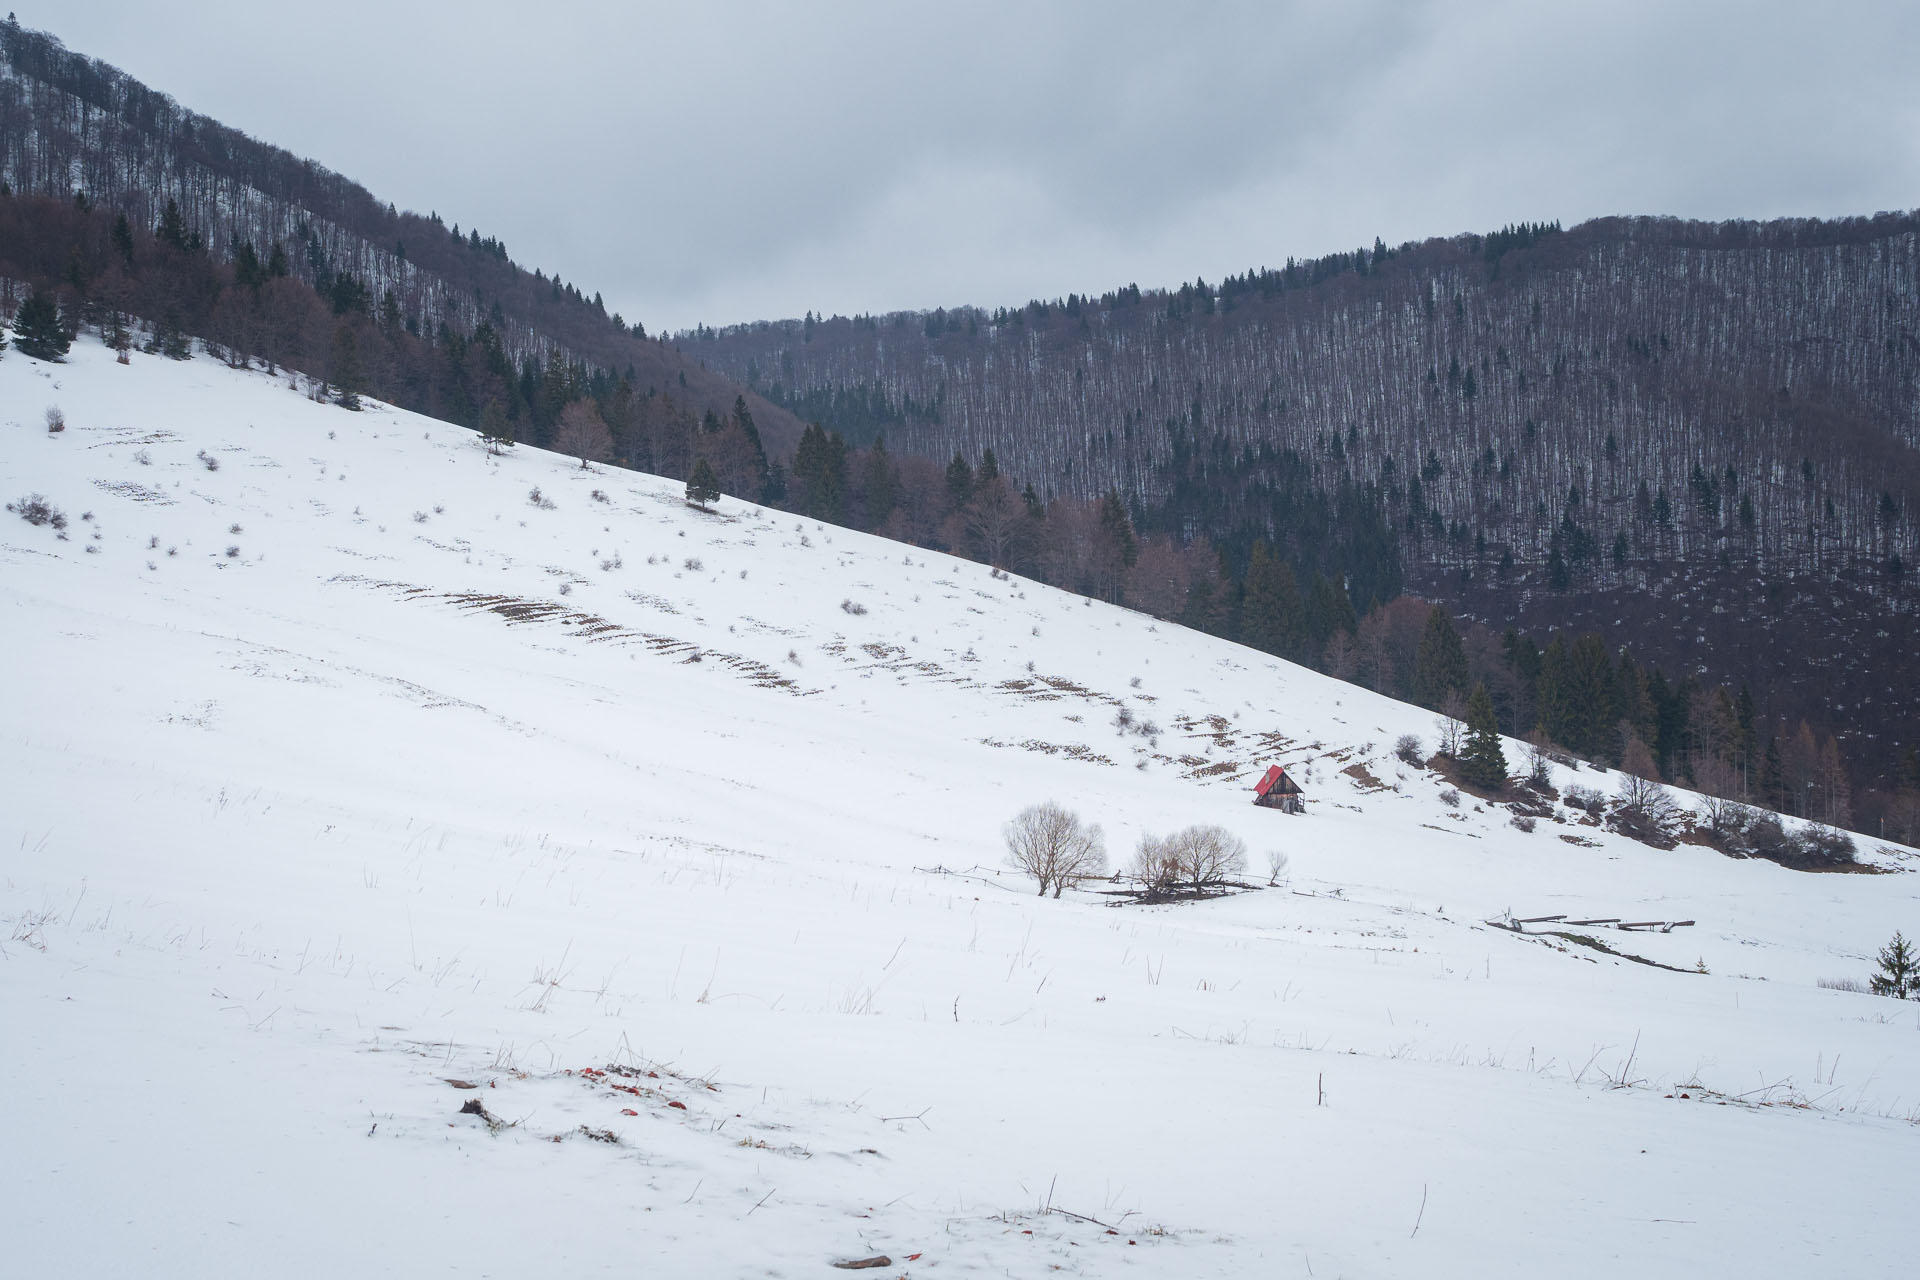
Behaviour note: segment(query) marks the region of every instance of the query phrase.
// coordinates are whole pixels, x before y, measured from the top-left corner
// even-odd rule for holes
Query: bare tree
[[[1245,872],[1247,848],[1244,840],[1218,825],[1195,825],[1176,833],[1166,841],[1179,880],[1197,892],[1222,885],[1231,877]]]
[[[1007,863],[1037,880],[1040,897],[1051,889],[1057,899],[1067,885],[1106,874],[1107,862],[1102,833],[1098,825],[1083,826],[1078,817],[1051,801],[1025,808],[1002,829],[1008,850]]]
[[[1167,893],[1173,890],[1180,878],[1180,867],[1170,839],[1143,833],[1127,871],[1128,876],[1138,884],[1142,892],[1149,894]]]
[[[1287,872],[1290,864],[1290,857],[1285,851],[1277,849],[1270,849],[1266,854],[1269,871],[1269,886],[1276,886]]]
[[[1440,714],[1435,721],[1438,753],[1450,759],[1458,754],[1464,732],[1465,701],[1456,690],[1447,695]]]
[[[1626,745],[1622,763],[1623,779],[1612,810],[1615,827],[1634,838],[1656,842],[1670,841],[1677,817],[1676,807],[1668,790],[1660,783],[1658,769],[1650,750],[1640,738],[1632,737]]]
[[[568,404],[561,414],[555,438],[559,451],[578,457],[584,470],[591,462],[604,462],[612,456],[613,438],[593,401],[583,399]]]

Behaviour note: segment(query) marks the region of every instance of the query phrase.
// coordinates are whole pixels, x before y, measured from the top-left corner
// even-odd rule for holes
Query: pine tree
[[[869,530],[883,527],[897,504],[897,484],[893,462],[885,447],[884,436],[879,436],[866,455],[863,477],[866,516]]]
[[[701,456],[696,461],[686,488],[686,501],[704,510],[721,495],[718,479],[711,465],[705,457]]]
[[[189,247],[190,239],[180,210],[175,200],[169,197],[156,233],[159,239],[177,250],[186,251]]]
[[[134,267],[134,242],[131,227],[124,213],[120,213],[117,217],[111,233],[111,242],[121,257],[124,267],[130,272]]]
[[[345,323],[336,327],[332,352],[333,382],[336,388],[335,401],[341,408],[356,411],[361,408],[360,395],[363,379],[354,333]]]
[[[1496,715],[1492,699],[1484,683],[1476,683],[1467,707],[1465,740],[1457,757],[1461,778],[1473,786],[1496,791],[1504,787],[1507,781],[1507,763],[1499,735]]]
[[[1469,674],[1463,642],[1446,609],[1436,604],[1430,612],[1417,651],[1414,679],[1414,699],[1429,708],[1439,708],[1449,695],[1463,692],[1467,686]]]
[[[1878,955],[1879,971],[1869,980],[1872,993],[1901,999],[1920,998],[1920,956],[1897,930],[1891,941]]]
[[[490,398],[483,407],[480,423],[480,432],[482,439],[490,454],[496,454],[513,447],[516,443],[512,424],[496,400]]]
[[[72,345],[63,325],[53,296],[36,288],[20,307],[15,319],[15,346],[23,353],[35,359],[59,363]]]
[[[1272,553],[1264,541],[1256,541],[1253,546],[1243,590],[1240,635],[1242,643],[1279,656],[1292,656],[1301,631],[1302,607],[1296,581],[1291,566]]]
[[[962,455],[956,452],[946,471],[946,485],[950,504],[954,510],[960,510],[970,502],[974,491],[974,471]]]

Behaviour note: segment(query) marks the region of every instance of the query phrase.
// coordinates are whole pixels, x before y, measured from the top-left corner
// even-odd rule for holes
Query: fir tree
[[[1446,609],[1437,605],[1431,610],[1418,647],[1414,677],[1414,699],[1429,708],[1439,708],[1449,695],[1464,692],[1469,679],[1468,666],[1462,640]]]
[[[490,398],[482,410],[480,425],[481,437],[490,454],[496,454],[513,447],[516,443],[512,424],[497,401]]]
[[[335,387],[335,401],[340,407],[354,411],[359,410],[363,377],[353,332],[345,323],[336,327],[332,352],[333,380]]]
[[[53,296],[36,288],[20,307],[15,319],[15,346],[23,353],[35,359],[59,363],[72,345],[63,325]]]
[[[1493,701],[1483,681],[1475,685],[1467,707],[1465,740],[1456,758],[1462,779],[1473,786],[1496,791],[1504,787],[1507,780],[1507,763],[1500,739]]]
[[[956,511],[964,508],[971,500],[974,490],[974,471],[962,455],[956,452],[946,471],[946,485],[950,504]]]
[[[130,223],[123,212],[117,216],[111,234],[111,242],[119,254],[126,270],[131,271],[134,265],[134,241]]]
[[[1290,565],[1272,553],[1264,541],[1255,541],[1244,582],[1241,609],[1241,642],[1278,656],[1292,656],[1301,632],[1302,608],[1296,580]]]
[[[686,501],[704,510],[721,495],[718,479],[711,465],[705,457],[701,456],[696,461],[686,488]]]
[[[1876,994],[1902,999],[1920,998],[1920,956],[1897,930],[1891,941],[1878,955],[1879,972],[1870,979],[1871,990]]]
[[[160,240],[177,250],[184,252],[189,248],[189,236],[180,210],[175,199],[169,198],[162,215],[156,234]]]

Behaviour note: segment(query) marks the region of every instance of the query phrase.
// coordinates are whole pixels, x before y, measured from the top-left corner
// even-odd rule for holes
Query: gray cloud
[[[31,0],[18,15],[215,117],[349,174],[386,199],[503,237],[518,261],[558,273],[652,326],[967,303],[994,305],[1127,283],[1163,284],[1365,244],[1488,228],[1513,220],[1650,212],[1707,218],[1858,213],[1920,205],[1920,9],[1907,4],[1403,3],[1204,5],[675,5],[337,3],[292,20],[254,4],[140,5],[121,0]]]

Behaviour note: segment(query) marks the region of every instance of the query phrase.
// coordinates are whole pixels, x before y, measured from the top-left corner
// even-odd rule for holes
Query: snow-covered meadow
[[[1807,875],[1686,845],[1663,853],[1569,821],[1526,832],[1391,754],[1399,734],[1433,735],[1431,715],[1217,640],[952,559],[723,499],[711,514],[688,508],[679,485],[528,450],[493,459],[470,432],[374,404],[358,414],[311,402],[282,376],[112,353],[84,339],[64,366],[0,358],[0,501],[44,494],[67,531],[0,516],[0,1236],[14,1274],[812,1275],[885,1254],[884,1275],[1638,1276],[1907,1274],[1920,1154],[1920,1006],[1815,985],[1866,974],[1893,930],[1920,931],[1914,854],[1862,845],[1891,875]],[[1002,867],[1001,823],[1046,798],[1101,823],[1117,863],[1144,833],[1219,822],[1249,841],[1255,890],[1206,902],[1143,908],[1085,890],[1046,900]],[[1585,931],[1650,964],[1485,923],[1506,914],[1697,921],[1668,933]],[[1252,781],[1278,761],[1308,789],[1303,817],[1252,807]],[[1265,888],[1268,849],[1289,855],[1288,879]]]

